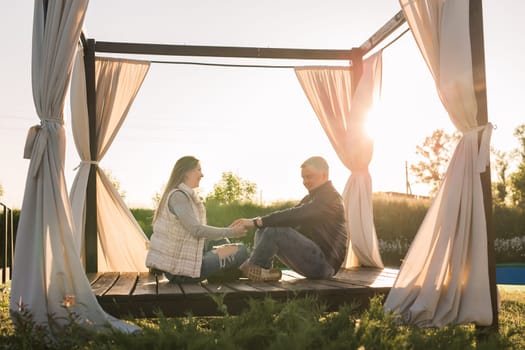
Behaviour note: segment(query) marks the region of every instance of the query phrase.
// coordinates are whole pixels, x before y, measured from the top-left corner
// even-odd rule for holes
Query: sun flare
[[[385,115],[385,108],[381,101],[377,101],[371,108],[366,117],[365,126],[365,131],[372,140],[376,140],[384,130],[381,124],[383,119]]]

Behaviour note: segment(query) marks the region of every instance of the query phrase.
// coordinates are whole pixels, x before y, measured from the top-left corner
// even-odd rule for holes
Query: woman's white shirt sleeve
[[[233,228],[222,228],[201,224],[195,215],[190,200],[187,195],[180,191],[175,191],[170,196],[168,200],[168,207],[171,213],[177,216],[184,228],[193,236],[198,238],[202,237],[214,239],[233,236],[234,232]]]

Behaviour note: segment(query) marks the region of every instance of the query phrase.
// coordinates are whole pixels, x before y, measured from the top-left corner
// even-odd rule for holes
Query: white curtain
[[[381,84],[382,60],[382,53],[379,52],[363,61],[363,73],[358,82],[352,81],[352,74],[351,69],[344,67],[297,67],[295,71],[300,83],[318,118],[338,156],[343,163],[351,172],[343,193],[347,222],[347,229],[349,237],[347,255],[343,267],[348,268],[360,265],[379,267],[384,267],[380,256],[377,237],[373,220],[372,189],[371,177],[368,168],[373,152],[373,143],[366,133],[365,128],[368,112],[379,95]],[[355,92],[352,97],[352,84],[356,84]]]
[[[37,324],[45,326],[52,318],[59,323],[66,321],[71,312],[75,313],[80,324],[92,327],[104,327],[110,325],[125,331],[135,331],[136,327],[115,319],[104,312],[99,306],[86,277],[74,244],[71,210],[64,177],[65,135],[63,124],[63,107],[73,63],[73,58],[87,7],[88,0],[70,1],[66,0],[44,1],[36,0],[34,9],[32,59],[32,84],[35,107],[41,123],[31,128],[26,141],[25,156],[30,157],[30,161],[17,235],[14,259],[10,309],[12,315],[24,309],[29,310]]]
[[[401,5],[408,23],[434,78],[439,95],[453,123],[463,135],[450,162],[445,178],[405,258],[396,281],[385,302],[385,309],[401,315],[407,322],[421,326],[443,326],[449,324],[475,323],[479,325],[491,325],[492,313],[488,269],[486,224],[480,175],[488,165],[490,137],[492,128],[490,124],[478,126],[476,118],[477,108],[473,80],[469,26],[469,0],[427,1],[400,0]],[[480,131],[482,136],[478,141]]]
[[[145,262],[149,241],[138,224],[111,181],[98,165],[109,148],[125,119],[133,101],[149,69],[149,62],[97,57],[95,63],[96,107],[96,129],[98,141],[96,159],[90,160],[90,151],[89,130],[83,50],[79,48],[73,74],[71,92],[72,125],[75,142],[81,161],[70,195],[72,205],[76,236],[77,252],[83,257],[85,238],[84,232],[85,224],[86,192],[91,163],[96,165],[98,240],[98,271],[148,271]]]

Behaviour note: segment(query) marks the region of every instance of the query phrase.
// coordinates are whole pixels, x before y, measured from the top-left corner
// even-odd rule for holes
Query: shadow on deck
[[[161,311],[163,315],[169,317],[184,316],[190,313],[195,316],[210,316],[221,315],[212,296],[222,297],[229,314],[239,314],[247,306],[250,299],[263,299],[267,297],[280,301],[309,296],[316,296],[318,300],[326,305],[328,311],[336,310],[343,304],[359,303],[360,307],[368,307],[370,298],[376,295],[386,295],[390,290],[398,273],[397,269],[359,268],[340,270],[333,278],[325,280],[309,280],[289,270],[284,270],[282,279],[277,282],[253,282],[246,279],[225,283],[171,284],[163,277],[151,273],[123,272],[112,272],[88,274],[92,289],[103,309],[117,317],[155,317],[157,311]]]

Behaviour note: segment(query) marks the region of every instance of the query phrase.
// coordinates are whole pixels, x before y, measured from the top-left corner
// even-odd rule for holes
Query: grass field
[[[362,349],[462,349],[525,349],[525,286],[500,286],[501,307],[499,321],[500,325],[499,332],[487,332],[472,325],[451,326],[435,329],[423,329],[400,325],[395,317],[384,314],[380,298],[372,299],[371,306],[363,312],[358,312],[350,305],[344,306],[337,312],[328,313],[313,299],[300,299],[284,303],[277,303],[271,300],[252,302],[248,310],[237,317],[226,314],[221,317],[198,318],[189,316],[180,318],[131,319],[127,320],[142,327],[141,334],[129,335],[114,332],[93,333],[71,325],[55,330],[54,341],[41,329],[32,327],[31,319],[26,319],[15,331],[8,314],[9,286],[2,285],[0,296],[0,349],[188,349]]]
[[[35,327],[30,318],[24,319],[15,330],[8,311],[9,299],[9,285],[0,285],[0,349],[165,349],[358,349],[362,350],[371,349],[459,349],[525,349],[525,286],[515,285],[499,285],[501,305],[499,320],[499,332],[487,332],[472,325],[449,326],[437,329],[423,329],[401,325],[395,317],[384,314],[381,300],[373,299],[369,309],[359,312],[349,304],[337,312],[327,313],[315,299],[300,299],[283,304],[268,300],[253,302],[248,310],[239,316],[225,314],[221,317],[200,318],[191,316],[180,318],[133,319],[126,320],[141,327],[142,333],[135,335],[125,335],[118,333],[93,333],[77,327],[73,324],[57,330],[53,339],[39,327]],[[388,243],[381,253],[385,262],[391,261],[396,265],[404,255],[423,218],[429,204],[423,200],[413,200],[376,196],[374,202],[374,217],[379,239]],[[525,257],[525,222],[523,213],[513,209],[498,208],[495,212],[496,237],[501,241],[496,252],[498,266],[515,267],[524,265],[514,261],[523,261]],[[243,205],[236,204],[227,206],[211,205],[207,207],[210,224],[220,226],[228,225],[233,219],[240,217],[251,217],[286,207],[291,203],[282,203],[271,206]],[[151,234],[151,219],[153,211],[144,209],[133,209],[133,213],[147,235]],[[244,240],[249,245],[253,240],[253,231]]]

